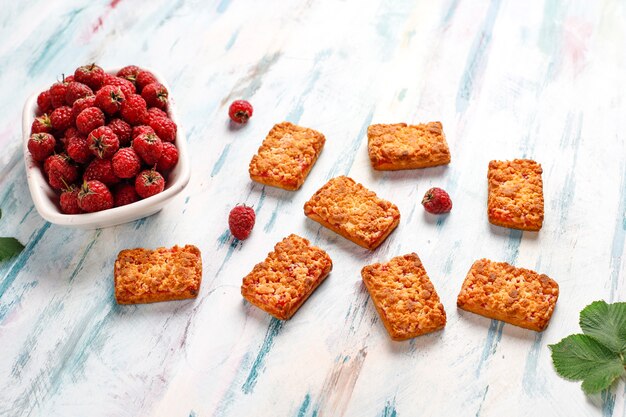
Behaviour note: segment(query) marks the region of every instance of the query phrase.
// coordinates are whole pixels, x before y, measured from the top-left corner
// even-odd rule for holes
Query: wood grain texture
[[[0,180],[0,236],[14,235],[27,245],[22,255],[0,265],[0,382],[0,416],[357,416],[480,415],[626,416],[625,383],[588,400],[577,384],[560,379],[552,368],[547,346],[578,330],[578,312],[593,300],[626,300],[626,138],[626,25],[626,5],[618,0],[557,2],[467,1],[323,1],[257,2],[240,0],[131,2],[127,0],[56,2],[33,0],[2,3],[0,17]],[[34,209],[26,185],[21,149],[20,108],[28,95],[52,83],[60,75],[92,60],[107,68],[132,63],[157,68],[170,82],[193,158],[191,183],[182,195],[157,215],[128,224],[95,231],[68,230],[43,221]],[[561,295],[548,330],[539,334],[457,310],[453,305],[471,262],[484,256],[548,274],[560,284]],[[390,341],[359,277],[361,266],[413,251],[419,254],[449,314],[446,330],[404,342]],[[282,237],[295,232],[327,251],[334,261],[334,270],[291,321],[283,323],[244,302],[239,293],[241,279]],[[137,306],[117,306],[113,296],[113,262],[121,248],[196,244],[204,253],[204,282],[197,300]],[[398,205],[403,217],[397,231],[374,252],[360,248],[302,216],[302,204],[331,177],[346,174]],[[490,226],[486,214],[488,160],[530,158],[543,164],[546,221],[538,234]],[[325,149],[302,188],[295,193],[255,184],[248,179],[247,165],[270,127],[283,120],[308,126],[326,135]],[[401,172],[373,172],[367,154],[367,126],[372,123],[418,122],[441,120],[454,161],[448,166]],[[237,243],[227,231],[227,211],[238,202],[255,206],[258,222],[249,240]],[[431,185],[446,188],[454,202],[453,213],[442,218],[425,215],[418,202]],[[249,125],[235,129],[226,120],[229,101],[247,97],[256,108]]]

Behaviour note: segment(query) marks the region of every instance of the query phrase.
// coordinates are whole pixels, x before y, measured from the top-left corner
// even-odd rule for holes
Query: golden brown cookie
[[[187,245],[183,247],[161,248],[153,250],[139,248],[135,249],[123,250],[119,253],[115,263],[114,274],[115,298],[119,304],[128,304],[147,303],[195,298],[198,294],[200,288],[202,276],[202,265],[201,254],[198,248],[192,245]]]
[[[517,268],[507,263],[482,259],[474,262],[463,284],[457,300],[457,304],[459,308],[490,318],[499,320],[531,330],[542,331],[547,327],[557,301],[559,293],[558,283],[545,275],[523,268]]]
[[[405,123],[391,124],[375,124],[368,127],[368,152],[373,168],[377,170],[400,170],[430,167],[450,163],[451,157],[442,127],[441,122],[431,122],[426,124],[410,125]]]
[[[512,161],[493,161],[489,162],[488,179],[488,216],[490,223],[499,226],[523,230],[536,231],[541,229],[544,217],[544,205],[542,175],[541,165],[532,160],[516,159]]]
[[[288,122],[282,122],[273,127],[252,159],[249,165],[249,173],[252,180],[260,183],[293,191],[301,187],[320,154],[325,142],[324,135],[312,129],[298,126]]]
[[[400,219],[400,214],[397,206],[388,201],[381,199],[373,192],[344,175],[330,180],[318,190],[304,206],[305,215],[353,242],[368,249],[376,249],[396,227]]]
[[[364,267],[361,272],[362,277],[378,313],[391,338],[395,340],[404,340],[441,329],[446,325],[446,314],[437,293],[416,253],[406,255],[393,258],[388,262],[372,264]]]
[[[253,269],[243,280],[241,288],[241,293],[246,300],[279,319],[284,320],[290,319],[300,307],[326,277],[332,269],[332,261],[326,252],[319,248],[311,245],[307,239],[292,234],[276,244],[273,251],[269,253],[264,261],[256,265]]]

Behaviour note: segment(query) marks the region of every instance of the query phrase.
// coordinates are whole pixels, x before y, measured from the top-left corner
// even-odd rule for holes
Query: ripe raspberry
[[[86,97],[76,100],[72,106],[72,118],[75,122],[80,113],[84,110],[90,107],[95,107],[95,95],[91,95]]]
[[[129,145],[131,140],[131,136],[133,129],[128,123],[118,118],[111,120],[107,126],[117,135],[120,143],[120,147]]]
[[[157,171],[164,173],[169,171],[175,167],[178,161],[179,157],[178,150],[174,144],[170,142],[164,142],[163,145],[163,150],[161,156],[158,161],[157,166]]]
[[[83,180],[88,181],[93,180],[97,180],[107,185],[113,185],[119,183],[120,179],[114,173],[112,165],[112,161],[109,159],[94,159],[87,167],[83,175]]]
[[[167,118],[157,118],[151,120],[149,124],[153,129],[157,136],[161,139],[166,142],[173,142],[176,138],[177,130],[177,126],[171,119]]]
[[[52,160],[49,166],[48,179],[49,184],[55,189],[60,190],[66,188],[77,180],[79,176],[78,168],[75,165],[71,164],[68,158],[61,158]]]
[[[157,135],[156,134],[153,129],[149,126],[145,125],[140,125],[132,128],[132,139],[134,139],[140,135],[143,134],[147,134],[149,133]]]
[[[64,80],[66,83],[70,83],[71,82],[76,81],[74,75],[70,75],[68,76],[64,76]]]
[[[44,173],[48,176],[50,170],[50,166],[56,161],[65,160],[69,160],[69,157],[65,154],[54,154],[52,155],[46,159],[43,165],[44,169]]]
[[[157,135],[150,133],[146,134],[142,134],[133,139],[132,143],[132,147],[140,157],[147,165],[152,166],[158,163],[159,160],[163,151],[163,143]]]
[[[54,136],[48,133],[35,133],[30,136],[28,143],[28,148],[34,160],[42,162],[46,160],[54,151],[56,143]]]
[[[65,214],[79,214],[83,212],[78,203],[78,196],[79,190],[76,186],[72,185],[70,187],[63,190],[60,196],[60,205],[61,211]]]
[[[90,149],[86,138],[79,136],[74,136],[67,139],[66,146],[66,151],[70,158],[76,162],[81,164],[85,164],[89,162],[93,159],[93,155]]]
[[[167,113],[164,111],[156,107],[152,107],[148,109],[148,121],[147,119],[148,124],[149,124],[151,120],[162,117],[167,118],[169,117]]]
[[[138,174],[141,168],[141,161],[138,155],[131,147],[120,149],[112,158],[112,165],[115,175],[120,178],[133,178]]]
[[[168,105],[168,91],[165,86],[157,82],[146,85],[141,91],[141,95],[145,100],[149,107],[155,107],[161,109],[166,109]]]
[[[133,203],[139,200],[139,197],[135,189],[134,185],[125,183],[116,186],[113,193],[114,199],[114,206],[117,207],[122,206]]]
[[[60,106],[53,111],[50,115],[50,120],[52,128],[57,131],[63,132],[72,125],[72,112],[70,107],[66,106]]]
[[[93,129],[87,138],[87,142],[92,153],[100,159],[109,159],[119,150],[119,140],[117,136],[109,127],[103,126]]]
[[[79,82],[85,84],[94,90],[97,90],[101,87],[104,80],[105,73],[103,69],[94,63],[77,68],[74,74],[74,79]]]
[[[147,108],[145,100],[138,94],[135,94],[128,97],[122,102],[121,109],[121,115],[123,119],[132,125],[139,125],[144,123],[147,118]]]
[[[130,81],[126,79],[115,76],[106,73],[103,85],[110,85],[120,87],[125,96],[129,96],[136,93],[136,89],[134,84]]]
[[[92,95],[93,95],[93,91],[86,85],[75,81],[68,83],[66,90],[66,96],[65,98],[67,105],[72,106],[76,100]]]
[[[253,109],[252,105],[248,102],[244,100],[236,100],[230,105],[229,110],[229,116],[234,122],[241,123],[246,123],[253,113]]]
[[[105,123],[105,117],[103,113],[99,108],[95,107],[90,107],[80,112],[76,118],[76,126],[78,130],[82,133],[86,135],[90,134],[93,130],[104,125]]]
[[[111,115],[115,114],[120,110],[122,102],[125,100],[125,96],[120,87],[119,86],[105,85],[97,92],[95,100],[96,106],[103,110],[106,114]]]
[[[113,207],[113,197],[106,185],[99,181],[95,180],[85,181],[78,193],[78,204],[81,209],[86,212],[95,212],[108,209]]]
[[[51,100],[51,96],[49,90],[47,90],[40,93],[37,98],[37,101],[39,113],[47,113],[53,110],[52,102]]]
[[[163,191],[165,185],[165,181],[163,177],[160,173],[153,169],[151,170],[145,170],[138,174],[135,180],[135,185],[136,191],[139,196],[143,198],[147,198]]]
[[[49,115],[44,113],[42,116],[35,118],[32,124],[31,129],[31,133],[49,133],[53,130]]]
[[[55,83],[50,87],[49,91],[51,103],[53,108],[57,108],[66,104],[66,96],[68,81],[66,81],[66,77],[63,77],[62,81]]]
[[[452,203],[450,197],[447,192],[440,188],[435,187],[428,190],[424,196],[422,203],[426,211],[433,214],[440,214],[450,212],[452,208]]]
[[[70,127],[65,131],[64,136],[65,139],[68,139],[75,136],[79,136],[81,135],[79,131],[74,127]]]
[[[230,211],[228,221],[230,231],[234,237],[240,240],[244,240],[248,238],[255,224],[255,213],[252,207],[249,207],[245,205],[237,205]]]
[[[158,81],[155,76],[151,72],[147,71],[140,71],[137,75],[135,79],[135,83],[138,91],[142,92],[145,87],[149,84],[153,83],[157,83]]]
[[[119,77],[127,80],[134,84],[138,73],[142,71],[143,70],[139,67],[134,65],[129,65],[131,66],[122,67],[124,68],[120,69],[116,75]]]

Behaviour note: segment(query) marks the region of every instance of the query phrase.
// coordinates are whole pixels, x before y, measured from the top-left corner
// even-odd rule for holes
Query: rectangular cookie
[[[241,288],[241,294],[248,301],[280,320],[286,320],[292,317],[300,307],[327,276],[332,268],[332,260],[326,252],[319,248],[311,245],[307,239],[292,234],[276,244],[273,251],[269,253],[264,261],[254,266],[253,270],[244,278]]]
[[[372,166],[377,170],[400,170],[422,168],[448,164],[451,160],[450,151],[440,122],[430,122],[426,124],[409,125],[405,123],[391,124],[376,124],[368,126],[368,151]]]
[[[362,267],[361,275],[378,313],[385,327],[393,340],[404,340],[441,329],[446,325],[446,314],[437,293],[426,272],[417,254],[413,253],[407,255],[395,257],[386,263],[378,263]]]
[[[544,217],[544,203],[541,165],[532,160],[516,159],[512,161],[493,161],[489,162],[488,179],[488,216],[490,223],[499,226],[523,230],[536,231],[541,229]]]
[[[304,212],[306,216],[355,243],[367,249],[376,249],[396,227],[400,219],[400,214],[396,205],[380,198],[373,192],[346,176],[340,176],[330,180],[311,197],[304,205]]]
[[[199,292],[202,276],[202,263],[200,250],[191,244],[183,247],[175,246],[171,248],[159,248],[155,250],[150,250],[141,248],[122,250],[118,255],[114,269],[114,276],[115,298],[119,304],[130,304],[147,303],[195,298]]]
[[[542,331],[547,327],[559,295],[559,289],[558,284],[547,276],[527,269],[517,268],[505,262],[493,262],[486,259],[482,259],[475,262],[470,269],[459,293],[457,303],[459,308],[490,318],[499,320],[531,330]]]
[[[252,159],[249,165],[249,172],[251,179],[257,182],[291,191],[299,189],[304,182],[309,172],[320,154],[325,142],[325,138],[323,134],[312,129],[298,126],[288,122],[281,122],[273,127]]]

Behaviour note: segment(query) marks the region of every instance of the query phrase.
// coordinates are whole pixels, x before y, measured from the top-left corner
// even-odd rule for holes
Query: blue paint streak
[[[611,273],[610,284],[611,284],[609,300],[614,301],[616,295],[620,273],[620,266],[622,263],[622,256],[624,253],[624,247],[626,240],[626,164],[622,161],[622,171],[623,171],[621,184],[618,192],[621,198],[618,208],[615,231],[613,235],[613,239],[611,247],[610,263],[611,269]]]
[[[479,360],[478,366],[476,370],[476,376],[479,376],[485,362],[494,354],[501,339],[504,325],[504,322],[492,319],[490,325],[487,336],[486,342],[484,346],[482,354]]]
[[[271,231],[273,228],[275,224],[277,217],[278,213],[283,205],[283,201],[279,200],[274,210],[273,211],[269,220],[264,227],[264,231],[267,233]]]
[[[366,117],[360,129],[358,134],[349,145],[349,147],[342,152],[343,157],[338,159],[329,172],[327,179],[333,178],[338,175],[347,175],[349,172],[353,164],[359,147],[364,137],[366,137],[367,128],[371,124],[374,113],[374,108],[372,108]]]
[[[246,394],[250,394],[253,390],[257,382],[258,376],[264,365],[265,359],[273,345],[276,337],[279,333],[283,325],[283,321],[273,318],[272,318],[263,343],[251,368],[248,376],[242,387],[242,391]]]
[[[229,242],[231,235],[230,231],[231,230],[227,229],[219,236],[218,241],[218,248],[220,248],[227,244]]]
[[[79,261],[76,267],[70,276],[69,281],[71,283],[81,269],[87,256],[91,250],[93,246],[99,237],[101,233],[101,229],[98,229],[96,232],[94,237],[92,241],[88,244]]]
[[[307,84],[299,98],[297,103],[287,116],[286,120],[295,124],[299,122],[304,110],[304,102],[310,93],[319,79],[321,74],[320,66],[326,59],[332,55],[332,50],[325,50],[315,55],[314,61],[314,68]]]
[[[26,263],[33,253],[36,246],[42,238],[46,231],[50,228],[51,224],[47,222],[38,230],[34,233],[34,237],[29,241],[25,248],[20,254],[15,262],[0,284],[0,299],[6,291],[13,283],[24,267]],[[3,319],[6,312],[0,309],[0,320]]]
[[[222,168],[227,157],[232,144],[228,144],[223,148],[222,152],[214,166],[210,176],[213,177],[217,174],[218,174],[221,169]]]
[[[72,32],[72,25],[76,17],[86,8],[79,8],[71,11],[62,17],[62,24],[58,26],[57,30],[48,38],[43,47],[43,51],[32,55],[38,58],[33,62],[28,70],[28,74],[31,78],[38,73],[48,65],[52,58],[58,56],[60,52],[67,44],[67,39],[64,35]]]
[[[195,411],[193,410],[191,410],[189,414],[189,417],[196,417],[197,415]]]
[[[613,415],[615,405],[616,395],[611,392],[610,389],[602,390],[601,397],[603,402],[602,407],[602,417],[612,417]]]
[[[507,258],[507,262],[514,264],[517,259],[519,252],[519,248],[523,234],[522,230],[511,229],[509,233],[509,238],[507,244],[508,255]]]
[[[475,415],[475,417],[479,417],[481,413],[484,402],[489,389],[489,385],[487,385],[484,392],[478,409]]]
[[[222,14],[223,13],[227,10],[231,3],[231,0],[221,0],[219,4],[218,5],[217,9],[216,9],[218,13]]]
[[[24,215],[20,221],[19,223],[20,225],[23,224],[26,219],[30,214],[33,210],[34,209],[34,205],[32,205],[29,209]]]
[[[303,417],[305,416],[311,401],[311,397],[309,393],[308,392],[305,396],[305,397],[301,406],[300,407],[296,416],[299,417]]]
[[[228,51],[231,49],[235,42],[238,37],[239,33],[240,30],[238,28],[231,36],[225,46],[225,50]]]
[[[387,401],[382,411],[379,415],[381,417],[397,417],[397,412],[395,406],[395,398],[391,401]]]
[[[445,27],[449,26],[451,20],[455,13],[459,3],[459,0],[451,0],[450,5],[447,10],[442,20],[442,26]]]
[[[522,383],[524,390],[530,397],[539,391],[544,392],[538,387],[537,367],[539,355],[541,354],[543,333],[537,333],[535,336],[535,340],[527,356]]]
[[[232,256],[240,241],[237,239],[233,239],[229,247],[226,255],[223,261],[215,275],[217,278],[225,265],[229,260]]]
[[[492,37],[492,32],[501,2],[500,0],[492,0],[481,28],[475,39],[469,54],[466,66],[460,82],[460,87],[457,94],[456,103],[457,112],[462,113],[466,111],[475,88],[475,84],[479,83],[485,70],[487,59]]]

